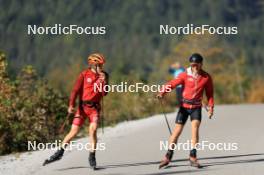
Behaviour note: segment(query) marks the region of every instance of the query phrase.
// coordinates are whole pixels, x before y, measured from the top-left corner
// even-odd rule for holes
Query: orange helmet
[[[97,64],[101,65],[105,64],[105,59],[103,55],[99,53],[95,53],[88,56],[88,64],[93,65],[99,65]]]

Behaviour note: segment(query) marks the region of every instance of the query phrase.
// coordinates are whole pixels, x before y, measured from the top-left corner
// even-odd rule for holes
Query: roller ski
[[[54,153],[50,158],[45,160],[43,164],[43,166],[44,166],[53,162],[57,161],[61,159],[64,153],[64,149],[60,149]]]
[[[162,160],[159,166],[159,170],[160,169],[167,167],[171,161],[171,160],[173,156],[173,150],[171,150],[167,151],[167,152],[164,159]]]
[[[190,155],[189,162],[190,160],[190,166],[197,168],[201,168],[203,167],[199,164],[196,153],[196,149],[192,149],[194,150],[191,150]]]
[[[89,157],[89,164],[91,168],[91,169],[96,170],[97,169],[96,164],[95,152],[90,152]]]

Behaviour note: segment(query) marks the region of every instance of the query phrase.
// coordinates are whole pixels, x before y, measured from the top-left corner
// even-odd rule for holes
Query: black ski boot
[[[50,158],[45,160],[43,164],[44,167],[47,163],[48,164],[51,163],[55,161],[57,161],[61,159],[64,153],[64,149],[62,148],[61,148],[53,154]]]
[[[160,169],[168,165],[170,162],[173,156],[173,150],[168,150],[165,156],[165,157],[161,162],[159,166],[159,170]]]
[[[197,168],[202,168],[202,167],[199,163],[197,158],[197,154],[195,153],[197,153],[196,149],[194,149],[190,151],[190,155],[189,162],[190,160],[190,165]]]
[[[90,167],[94,170],[96,170],[96,163],[95,152],[90,152],[89,157],[89,161]]]

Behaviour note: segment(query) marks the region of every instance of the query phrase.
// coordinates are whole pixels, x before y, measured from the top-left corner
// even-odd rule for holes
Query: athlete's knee
[[[192,122],[192,127],[195,128],[199,128],[201,122],[198,120],[194,119],[195,120],[192,120],[191,124]]]
[[[174,132],[175,137],[176,136],[180,135],[182,131],[179,129],[175,129]]]
[[[178,132],[182,132],[184,125],[185,124],[182,124],[176,123],[175,127],[175,131]]]
[[[70,131],[70,135],[75,136],[79,131],[79,126],[73,125],[72,126],[72,127]]]
[[[192,126],[192,130],[198,132],[199,128],[199,126]]]
[[[182,130],[183,129],[179,128],[176,127],[173,132],[172,137],[179,137],[182,131]]]
[[[91,132],[91,134],[95,134],[97,130],[97,124],[93,123],[90,125],[89,132]]]

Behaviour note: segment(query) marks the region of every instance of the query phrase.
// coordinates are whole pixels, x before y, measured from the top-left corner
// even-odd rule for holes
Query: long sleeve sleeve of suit
[[[184,83],[184,78],[185,74],[183,73],[181,73],[178,77],[166,83],[162,89],[161,88],[160,94],[163,95],[168,92],[171,92],[168,90],[171,90],[175,88],[177,86]]]
[[[209,78],[207,82],[205,87],[206,95],[208,102],[209,107],[212,107],[213,109],[214,105],[214,94],[213,85],[213,81],[210,75]]]

